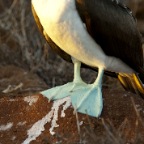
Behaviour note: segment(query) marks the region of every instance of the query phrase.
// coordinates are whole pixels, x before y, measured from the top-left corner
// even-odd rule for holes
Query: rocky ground
[[[40,36],[35,24],[30,9],[30,2],[25,0],[6,1],[0,0],[0,144],[50,144],[54,143],[71,144],[77,144],[79,143],[84,144],[88,143],[93,144],[144,144],[144,101],[140,96],[127,92],[123,89],[117,80],[108,77],[104,77],[103,89],[104,105],[103,111],[101,117],[97,119],[80,113],[74,113],[74,110],[71,105],[69,98],[54,102],[48,102],[47,98],[43,97],[39,92],[43,90],[54,86],[63,84],[73,79],[73,69],[72,64],[67,63],[57,56],[55,54],[45,42],[41,36]],[[137,1],[133,0],[124,0],[133,10],[138,20],[138,27],[143,37],[144,35],[144,1],[142,0]],[[96,73],[90,70],[82,69],[82,76],[85,81],[89,83],[94,81]]]
[[[53,102],[49,102],[46,98],[39,94],[39,90],[40,91],[46,88],[46,84],[36,75],[17,67],[11,66],[0,69],[3,76],[1,79],[0,84],[2,87],[0,96],[0,143],[3,144],[46,144],[59,143],[66,144],[83,143],[81,144],[89,143],[94,144],[92,143],[104,144],[102,143],[111,144],[126,144],[124,143],[131,144],[131,143],[138,144],[143,144],[144,138],[144,125],[143,121],[144,117],[144,103],[140,96],[135,95],[125,91],[120,88],[113,89],[104,87],[103,89],[104,105],[103,111],[101,116],[97,119],[80,113],[75,114],[70,102],[70,99],[68,98]],[[11,71],[5,71],[5,69],[11,69]]]

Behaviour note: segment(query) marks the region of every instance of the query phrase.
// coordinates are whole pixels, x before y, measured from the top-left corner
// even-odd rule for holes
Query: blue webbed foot
[[[83,88],[84,85],[87,85],[83,82],[79,82],[79,83],[74,82],[70,82],[66,84],[61,86],[57,86],[55,87],[41,92],[41,94],[48,98],[50,100],[54,100],[61,99],[65,97],[69,96],[73,93],[74,95],[74,91],[81,90],[79,89]]]
[[[75,91],[82,88],[83,86],[88,85],[84,82],[83,81],[80,76],[80,69],[81,63],[78,61],[74,59],[72,59],[74,63],[74,78],[73,82],[70,82],[64,85],[55,87],[48,90],[42,91],[41,94],[48,98],[50,100],[54,100],[63,98],[69,96]]]
[[[79,111],[78,112],[90,115],[90,116],[99,117],[102,111],[103,106],[103,102],[101,88],[100,86],[95,87],[94,85],[86,85],[88,86],[84,87],[80,90],[74,91],[75,92],[71,94],[72,105],[74,106],[75,110]]]

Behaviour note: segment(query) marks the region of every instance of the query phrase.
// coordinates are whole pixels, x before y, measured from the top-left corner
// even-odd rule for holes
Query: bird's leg
[[[75,88],[79,85],[83,86],[81,85],[86,85],[86,83],[82,80],[80,72],[81,64],[81,62],[74,58],[72,58],[72,59],[74,66],[74,73],[73,86],[71,90],[71,92],[75,89],[77,89]]]
[[[80,74],[81,62],[73,58],[72,59],[72,60],[74,64],[74,79],[73,80],[75,83],[83,81],[82,80]]]
[[[87,114],[93,116],[97,117],[101,114],[103,106],[102,93],[101,88],[102,90],[102,78],[104,70],[103,68],[99,68],[98,76],[94,83],[92,84],[88,84],[90,85],[85,86],[79,90],[73,93],[71,96],[72,103],[75,108],[78,112]]]

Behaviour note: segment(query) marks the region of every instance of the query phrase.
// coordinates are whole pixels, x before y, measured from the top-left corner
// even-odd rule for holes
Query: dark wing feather
[[[114,56],[119,58],[131,67],[136,71],[139,72],[139,67],[143,67],[143,60],[142,45],[141,41],[140,34],[137,29],[135,20],[130,11],[127,7],[125,7],[121,4],[111,0],[76,0],[76,3],[77,9],[84,23],[86,23],[87,28],[89,33],[93,38],[102,48],[106,54],[110,56]]]

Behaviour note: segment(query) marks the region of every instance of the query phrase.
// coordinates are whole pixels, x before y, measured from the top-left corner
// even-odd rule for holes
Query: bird
[[[137,28],[136,18],[133,15],[132,11],[124,4],[120,1],[116,0],[31,0],[32,12],[37,25],[41,33],[44,37],[52,49],[65,60],[74,64],[74,78],[72,82],[46,90],[40,92],[50,100],[56,100],[61,99],[65,97],[70,96],[72,104],[75,110],[80,113],[86,114],[93,117],[99,117],[101,114],[103,109],[102,82],[103,74],[113,77],[117,78],[125,89],[132,92],[137,94],[144,98],[144,67],[143,69],[144,61],[142,47],[142,37],[140,33]],[[80,73],[81,67],[86,67],[98,71],[97,79],[92,84],[88,84],[82,80]]]

